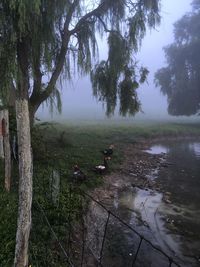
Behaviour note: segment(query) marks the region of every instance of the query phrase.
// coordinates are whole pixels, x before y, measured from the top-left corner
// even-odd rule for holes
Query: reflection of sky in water
[[[144,151],[151,154],[157,154],[168,153],[170,149],[167,146],[163,145],[154,145],[150,147],[150,149]],[[189,149],[193,151],[196,157],[200,158],[200,143],[195,142],[193,143],[189,143]]]
[[[120,216],[123,220],[127,221],[130,225],[142,235],[149,240],[155,245],[160,248],[166,253],[173,258],[177,260],[183,257],[180,251],[179,247],[180,243],[179,236],[171,235],[165,225],[165,221],[162,212],[166,208],[162,202],[162,194],[149,190],[144,190],[136,188],[131,190],[129,189],[118,194],[118,211],[120,211]],[[145,262],[145,265],[136,265],[139,266],[152,266],[148,264],[148,260],[152,261],[153,266],[167,266],[167,259],[159,253],[154,255],[152,247],[146,248],[144,241],[143,253],[145,254],[142,257]],[[133,242],[131,232],[127,240],[127,246],[131,246],[132,242]]]
[[[153,145],[149,150],[145,150],[145,152],[152,154],[156,154],[167,153],[168,152],[168,148],[166,146],[160,145]]]
[[[190,145],[189,143],[189,148],[194,151],[195,155],[199,158],[200,158],[200,143],[191,143]]]

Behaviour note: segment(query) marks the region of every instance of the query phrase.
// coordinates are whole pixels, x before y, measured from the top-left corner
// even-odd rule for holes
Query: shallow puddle
[[[168,148],[166,146],[162,145],[154,145],[150,147],[150,149],[144,151],[150,154],[154,154],[155,155],[160,154],[164,154],[168,152]]]
[[[162,194],[154,192],[151,190],[142,190],[138,188],[134,188],[133,190],[128,190],[123,192],[118,195],[118,199],[117,208],[120,215],[141,234],[143,235],[155,245],[160,248],[169,256],[175,260],[182,266],[197,266],[194,261],[189,258],[184,256],[181,250],[181,245],[182,239],[180,235],[176,234],[169,230],[168,226],[170,225],[170,229],[174,227],[174,220],[169,219],[168,215],[172,212],[172,209],[175,214],[176,212],[173,206],[166,205],[162,200]],[[154,254],[154,250],[150,247],[146,248],[144,245],[143,252],[143,260],[144,256],[150,259],[154,255],[154,256],[151,262],[146,261],[145,266],[167,266],[167,259],[158,254]],[[132,243],[131,238],[129,238],[128,242]]]

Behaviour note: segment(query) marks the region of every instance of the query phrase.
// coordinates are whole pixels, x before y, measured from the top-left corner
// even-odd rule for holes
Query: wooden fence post
[[[5,187],[6,191],[10,192],[11,180],[11,154],[10,147],[9,128],[9,115],[8,110],[1,110],[0,113],[0,157],[4,159],[5,173]]]

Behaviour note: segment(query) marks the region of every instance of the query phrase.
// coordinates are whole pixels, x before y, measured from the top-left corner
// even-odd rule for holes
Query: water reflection
[[[162,202],[162,193],[157,193],[151,190],[142,190],[138,188],[128,189],[124,191],[119,194],[118,212],[120,217],[131,225],[135,229],[149,240],[155,245],[160,248],[171,257],[178,260],[180,262],[182,262],[181,257],[183,257],[179,249],[180,238],[174,234],[174,236],[170,235],[168,230],[165,225],[165,221],[164,216],[162,211],[166,209],[166,208]],[[137,266],[168,266],[167,259],[160,254],[155,251],[151,247],[146,244],[143,244],[138,261]],[[130,250],[130,246],[134,244],[135,240],[131,231],[127,240],[126,250]]]
[[[138,188],[129,188],[116,194],[114,201],[114,206],[120,217],[122,218],[155,244],[160,247],[172,257],[177,259],[182,266],[190,267],[195,266],[200,266],[199,262],[200,250],[200,196],[199,192],[200,188],[200,143],[184,141],[178,142],[173,141],[152,146],[150,150],[145,152],[156,154],[166,153],[166,161],[170,164],[158,171],[152,179],[156,179],[156,183],[158,183],[164,195],[170,196],[170,201],[167,203],[163,202],[163,195],[150,190],[146,191]],[[159,256],[155,256],[153,251],[144,245],[141,251],[139,261],[137,266],[165,266],[166,262]],[[121,229],[123,236],[122,240],[127,240],[126,248],[129,252],[134,244],[134,239],[133,234]],[[114,230],[121,228],[115,224]],[[130,266],[127,261],[126,266]],[[125,266],[122,264],[115,266]],[[130,258],[131,253],[126,259]],[[151,176],[154,176],[152,171]]]
[[[159,176],[159,180],[163,188],[172,193],[173,200],[180,205],[184,204],[188,206],[192,206],[193,208],[200,209],[200,196],[199,192],[200,186],[200,159],[199,155],[200,143],[177,142],[170,144],[166,144],[169,150],[167,156],[167,162],[173,163],[166,169],[161,169]]]
[[[196,156],[196,157],[200,158],[200,143],[193,143],[189,144],[190,149],[193,150]]]
[[[168,148],[166,146],[162,145],[154,145],[149,149],[144,151],[151,154],[156,154],[154,155],[158,154],[168,153],[166,152],[168,152]]]
[[[182,241],[181,246],[183,253],[189,258],[196,259],[196,263],[187,266],[199,266],[200,246],[200,196],[199,192],[200,188],[200,143],[196,142],[177,142],[175,143],[165,143],[169,150],[167,156],[167,161],[173,163],[163,170],[162,168],[158,176],[158,183],[160,184],[162,191],[171,193],[171,201],[173,205],[169,205],[168,210],[164,213],[171,218],[170,219],[174,221],[174,227],[178,233],[182,236]]]
[[[158,242],[160,236],[156,237],[158,232],[156,228],[155,222],[154,215],[160,203],[163,194],[156,194],[151,191],[147,191],[129,187],[124,190],[118,192],[115,196],[115,211],[119,216],[121,218],[149,240],[150,240],[159,247],[161,242]],[[140,241],[140,237],[135,233],[125,226],[119,221],[112,217],[108,227],[103,260],[103,266],[116,267],[131,267],[133,263]],[[163,255],[152,248],[151,245],[144,241],[139,251],[138,257],[134,266],[139,267],[165,267],[169,266],[167,259]],[[155,229],[151,226],[154,225]]]

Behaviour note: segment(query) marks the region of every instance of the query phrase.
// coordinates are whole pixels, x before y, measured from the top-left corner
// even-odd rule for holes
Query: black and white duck
[[[113,152],[114,145],[110,145],[109,148],[106,149],[102,151],[99,151],[105,156],[110,156],[114,153]]]
[[[108,162],[107,161],[112,159],[109,157],[104,157],[104,161],[103,164],[97,165],[94,167],[93,171],[99,174],[103,174],[107,171],[109,166],[108,167]]]
[[[75,165],[73,169],[74,169],[73,176],[73,180],[77,182],[80,181],[81,182],[86,180],[86,176],[83,171],[81,171],[78,165]]]

